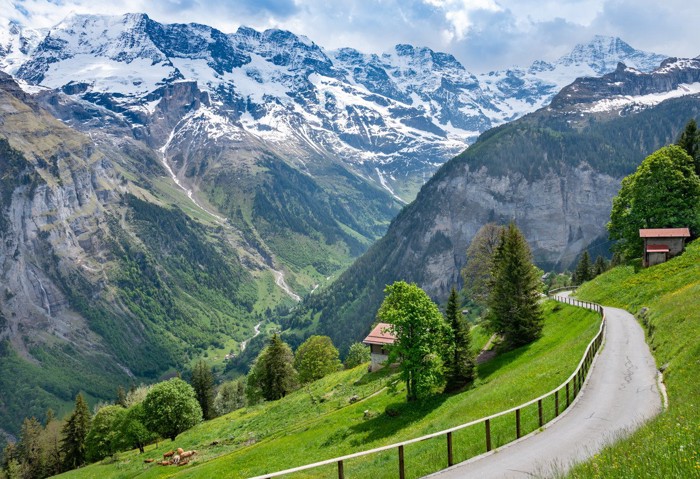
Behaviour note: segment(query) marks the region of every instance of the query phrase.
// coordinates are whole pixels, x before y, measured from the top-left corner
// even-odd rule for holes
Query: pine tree
[[[75,400],[75,406],[74,410],[64,425],[62,430],[61,451],[64,457],[64,463],[67,469],[74,469],[84,464],[86,459],[85,440],[89,432],[91,419],[89,409],[82,395],[79,392]]]
[[[463,317],[459,309],[457,290],[453,287],[449,296],[446,311],[446,320],[451,328],[451,343],[447,349],[449,353],[445,363],[446,371],[446,390],[453,391],[461,389],[474,381],[476,371],[474,355],[471,350],[471,337],[469,325]]]
[[[694,119],[691,119],[686,125],[685,129],[678,140],[677,145],[684,149],[693,160],[696,173],[700,177],[700,132]]]
[[[592,278],[592,269],[589,254],[587,250],[584,250],[574,273],[574,284],[581,284],[588,281]]]
[[[599,255],[596,259],[596,260],[593,266],[593,272],[592,277],[595,277],[600,275],[607,271],[608,267],[608,262],[603,257]]]
[[[247,392],[251,403],[255,403],[258,394],[266,400],[276,400],[281,398],[298,387],[298,372],[293,368],[294,356],[290,347],[275,333],[272,337],[268,346],[258,356],[248,378],[250,391]]]
[[[196,396],[202,410],[204,419],[212,419],[215,415],[215,411],[213,406],[214,396],[214,378],[212,370],[204,360],[200,360],[196,364],[192,372],[191,384],[196,394]]]
[[[506,347],[513,348],[532,342],[541,335],[543,317],[539,301],[541,282],[536,269],[532,262],[531,252],[525,239],[514,223],[510,223],[506,230],[502,233],[500,242],[494,254],[494,266],[491,292],[489,298],[489,307],[488,320],[493,330],[502,337]]]

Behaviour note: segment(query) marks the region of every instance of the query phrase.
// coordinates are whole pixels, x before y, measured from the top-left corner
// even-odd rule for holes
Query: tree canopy
[[[165,438],[169,438],[174,441],[177,435],[199,423],[202,419],[202,410],[196,398],[195,392],[189,384],[178,378],[173,378],[167,381],[156,384],[149,391],[143,403],[143,408],[147,427]]]
[[[443,357],[445,338],[448,333],[448,328],[437,306],[420,287],[400,281],[387,286],[385,290],[385,298],[376,316],[380,322],[389,323],[396,338],[394,344],[390,347],[388,363],[399,362],[400,374],[407,387],[407,399],[411,401],[428,395],[436,387],[442,384],[444,377]]]
[[[359,343],[353,343],[350,347],[344,365],[346,369],[351,369],[369,361],[370,361],[371,357],[369,347],[363,344],[358,342]]]
[[[61,452],[64,456],[65,465],[67,469],[74,469],[85,463],[86,459],[86,451],[85,440],[90,429],[91,417],[87,405],[81,393],[76,395],[75,404],[75,408],[64,425],[62,431],[63,437],[61,441]]]
[[[476,373],[476,367],[474,355],[471,349],[471,340],[470,327],[466,320],[462,316],[459,306],[457,290],[453,287],[451,290],[446,309],[446,319],[451,329],[449,337],[450,340],[446,346],[448,353],[445,364],[447,384],[446,389],[452,391],[461,389],[469,384],[474,380]]]
[[[86,438],[86,451],[88,459],[93,462],[111,455],[119,450],[123,441],[118,426],[123,419],[127,412],[122,406],[116,405],[111,405],[100,408],[94,416],[90,430]]]
[[[685,150],[678,146],[672,145],[660,149],[646,158],[634,173],[624,178],[619,193],[614,199],[608,228],[611,239],[618,240],[614,248],[628,258],[641,257],[643,241],[639,236],[639,229],[648,228],[662,228],[689,227],[692,235],[697,235],[700,230],[700,180],[696,174],[692,160]]]
[[[298,373],[299,381],[303,384],[317,380],[332,372],[338,371],[341,366],[338,350],[334,346],[330,337],[314,335],[310,337],[303,343],[298,348],[295,354],[294,365]]]
[[[294,356],[290,347],[275,333],[270,340],[269,344],[259,354],[249,374],[248,381],[249,390],[247,394],[251,402],[255,402],[256,397],[260,396],[266,400],[276,400],[295,390],[298,386],[298,374],[293,365],[294,361]]]
[[[202,410],[204,419],[212,419],[215,415],[215,411],[213,406],[214,398],[214,377],[211,367],[203,360],[199,360],[193,368],[192,373],[191,384],[195,392],[197,400]]]
[[[677,145],[684,149],[689,156],[693,159],[696,174],[700,177],[700,131],[695,120],[691,119],[687,124],[684,130],[680,136]]]
[[[481,306],[486,306],[488,299],[492,277],[493,263],[493,254],[499,243],[501,234],[505,227],[493,223],[489,223],[482,226],[477,232],[473,238],[466,252],[466,262],[461,272],[464,282],[464,288],[468,296],[476,303]]]
[[[536,268],[533,264],[530,249],[523,235],[513,222],[503,232],[498,246],[494,254],[491,292],[489,298],[489,306],[488,321],[493,330],[502,337],[505,346],[511,348],[530,343],[541,335],[543,317],[539,301],[540,297],[541,281]]]

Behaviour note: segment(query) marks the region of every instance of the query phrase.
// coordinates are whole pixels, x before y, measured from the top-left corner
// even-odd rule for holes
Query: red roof
[[[666,245],[661,245],[649,244],[647,247],[646,252],[651,253],[667,253],[670,251],[668,246]]]
[[[390,331],[393,325],[386,323],[378,323],[372,330],[368,336],[363,340],[363,343],[368,344],[376,344],[380,345],[385,344],[393,344],[396,338]]]
[[[639,232],[641,238],[648,238],[671,237],[690,237],[690,233],[688,228],[658,228],[656,229],[640,229]]]

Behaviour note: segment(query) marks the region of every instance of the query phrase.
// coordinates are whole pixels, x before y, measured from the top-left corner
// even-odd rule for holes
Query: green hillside
[[[700,115],[700,97],[693,96],[667,101],[635,115],[606,118],[585,117],[579,120],[585,125],[570,123],[570,115],[555,114],[547,108],[482,134],[476,143],[441,167],[423,187],[414,202],[405,207],[393,220],[385,236],[375,243],[329,286],[315,293],[282,322],[289,342],[298,343],[309,333],[330,335],[341,350],[367,333],[382,299],[384,286],[400,280],[416,283],[424,287],[428,269],[432,264],[436,254],[446,251],[459,258],[465,258],[466,244],[463,250],[440,228],[425,241],[434,218],[446,211],[461,220],[453,228],[467,223],[469,215],[475,215],[476,206],[464,211],[455,211],[454,184],[468,171],[476,171],[485,168],[496,182],[500,176],[520,175],[531,180],[550,172],[558,174],[563,170],[585,163],[602,174],[620,178],[632,172],[645,157],[662,146],[675,141],[688,119]],[[508,222],[512,217],[493,217],[487,221]],[[448,278],[451,272],[445,270],[442,276]],[[545,269],[556,265],[538,264]]]
[[[644,270],[629,266],[615,268],[581,287],[576,295],[580,298],[626,309],[638,315],[647,333],[647,339],[659,367],[663,369],[669,400],[669,408],[629,437],[604,450],[592,460],[576,468],[569,476],[575,478],[608,477],[645,478],[649,477],[681,478],[700,477],[700,416],[699,412],[700,382],[698,375],[700,368],[700,240],[689,245],[684,254],[666,263]],[[641,308],[648,308],[645,314],[640,314]]]
[[[523,403],[554,388],[566,379],[575,368],[588,343],[598,330],[600,320],[595,313],[549,301],[545,306],[546,320],[542,338],[529,345],[501,355],[479,366],[479,378],[473,388],[458,394],[435,396],[421,402],[406,403],[404,385],[388,372],[367,373],[364,366],[331,375],[278,401],[247,408],[199,425],[180,435],[174,443],[167,441],[156,447],[148,447],[145,455],[138,455],[135,451],[65,474],[65,478],[178,477],[248,477],[368,449],[416,437],[470,421]],[[445,467],[444,437],[408,446],[406,450],[408,477],[417,477]],[[395,477],[396,451],[391,451],[368,458],[347,461],[345,470],[348,477]],[[482,452],[484,447],[483,428],[476,427],[454,433],[455,459],[460,461]],[[175,468],[143,463],[144,458],[157,458],[174,447],[199,450],[197,460],[185,467]],[[515,432],[510,419],[494,420],[492,426],[494,447],[514,439]],[[537,407],[523,411],[523,429],[529,432],[537,428]],[[317,477],[332,474],[331,469],[319,469],[297,477]],[[554,403],[545,403],[545,415],[548,420],[554,413]],[[386,415],[387,408],[395,410],[395,415]]]

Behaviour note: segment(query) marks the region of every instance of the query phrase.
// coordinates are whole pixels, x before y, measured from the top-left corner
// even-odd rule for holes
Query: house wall
[[[386,361],[388,360],[388,356],[385,354],[371,352],[371,358],[370,371],[374,372],[380,369],[385,366]]]
[[[667,261],[667,253],[647,253],[647,266],[653,266],[664,262]]]
[[[660,237],[658,238],[645,238],[644,249],[646,249],[649,244],[664,245],[669,247],[669,256],[674,256],[682,252],[684,248],[684,238],[666,238]]]

